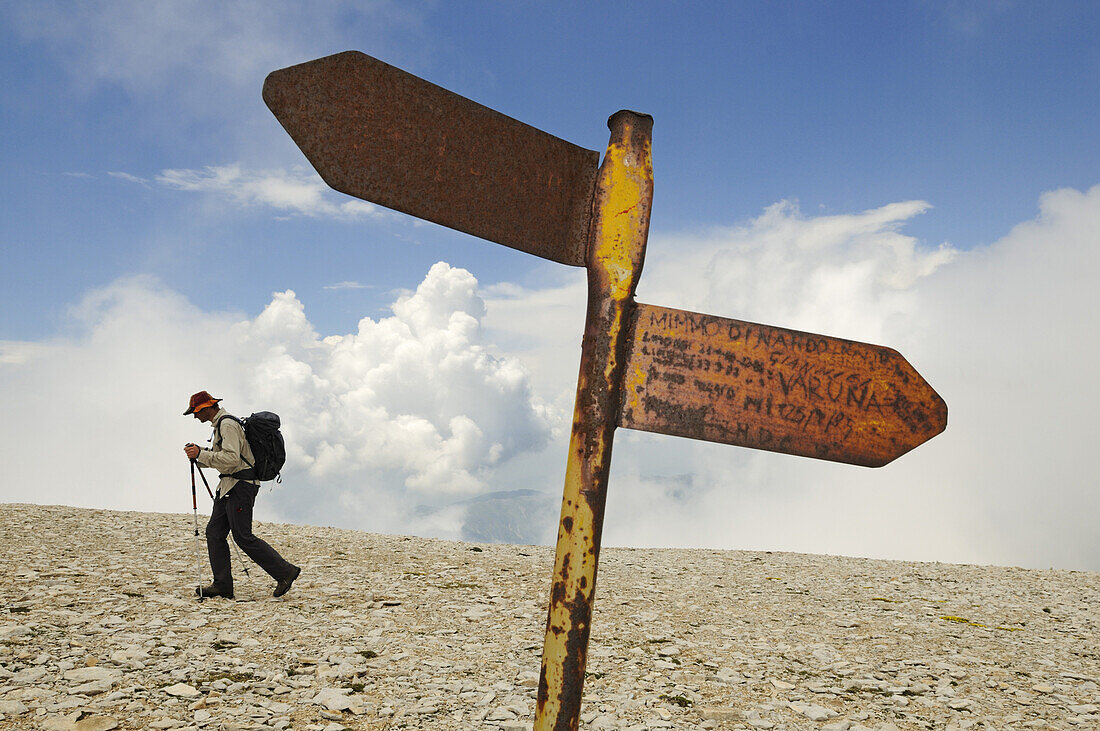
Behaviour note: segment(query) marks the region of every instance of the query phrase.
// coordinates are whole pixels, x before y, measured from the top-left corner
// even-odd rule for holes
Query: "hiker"
[[[287,592],[301,572],[301,568],[288,562],[273,547],[252,533],[252,512],[259,485],[255,480],[237,478],[233,475],[250,469],[255,460],[240,422],[218,405],[221,400],[213,397],[205,390],[191,396],[189,406],[184,415],[192,414],[202,422],[211,424],[214,430],[210,449],[204,449],[190,443],[184,447],[186,456],[200,465],[216,469],[220,477],[211,516],[206,529],[208,553],[213,576],[213,584],[196,592],[201,596],[234,598],[233,582],[227,536],[231,532],[235,542],[252,560],[278,582],[273,595],[278,598]]]

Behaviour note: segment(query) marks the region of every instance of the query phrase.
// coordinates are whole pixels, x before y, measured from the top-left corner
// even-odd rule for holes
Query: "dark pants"
[[[252,533],[252,512],[259,486],[247,482],[239,481],[226,495],[215,500],[210,519],[206,528],[206,536],[214,586],[231,591],[233,587],[229,547],[226,539],[230,532],[241,550],[277,581],[289,577],[296,569],[267,543]]]

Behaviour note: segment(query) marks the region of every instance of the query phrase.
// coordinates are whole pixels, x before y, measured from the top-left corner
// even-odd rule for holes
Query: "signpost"
[[[538,731],[578,727],[613,438],[617,426],[873,467],[881,466],[945,430],[947,405],[898,352],[884,347],[639,303],[633,299],[644,259],[652,197],[651,116],[620,110],[609,119],[610,141],[599,169],[596,155],[358,52],[345,52],[270,73],[264,85],[264,100],[325,181],[345,193],[561,263],[587,267],[588,303],[534,726]]]

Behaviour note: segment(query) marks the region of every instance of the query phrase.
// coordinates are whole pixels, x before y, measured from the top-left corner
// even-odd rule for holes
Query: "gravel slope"
[[[256,532],[305,570],[289,595],[271,598],[273,582],[254,565],[248,580],[237,567],[237,601],[192,599],[196,576],[192,515],[150,514],[0,504],[0,729],[398,729],[530,729],[552,562],[549,547],[478,545],[305,526],[257,523]],[[812,555],[731,551],[607,549],[603,551],[581,728],[602,729],[797,729],[1100,728],[1100,577],[1098,573],[887,561]]]

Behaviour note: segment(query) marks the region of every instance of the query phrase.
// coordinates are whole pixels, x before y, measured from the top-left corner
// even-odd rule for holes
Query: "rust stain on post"
[[[629,428],[872,467],[884,465],[945,430],[948,406],[898,351],[886,347],[669,308],[638,304],[634,314],[619,425]]]
[[[548,134],[364,54],[349,51],[272,72],[264,82],[263,99],[324,180],[337,191],[570,266],[585,266],[585,241],[598,154]]]
[[[651,144],[652,117],[622,110],[609,118],[610,142],[598,176],[587,255],[588,306],[559,530],[552,590],[548,614],[534,728],[538,731],[562,731],[578,727],[613,438],[622,390],[622,375],[629,347],[628,332],[634,302],[633,297],[643,263],[653,191]]]

